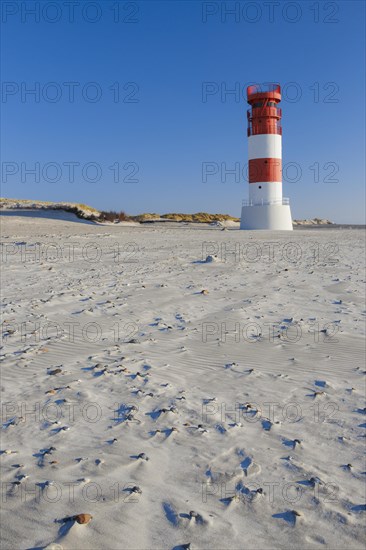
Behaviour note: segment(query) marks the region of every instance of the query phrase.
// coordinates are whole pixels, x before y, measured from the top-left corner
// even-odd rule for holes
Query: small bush
[[[122,211],[118,212],[114,211],[102,211],[100,214],[100,220],[103,221],[115,222],[116,221],[126,221],[127,219],[127,215]]]

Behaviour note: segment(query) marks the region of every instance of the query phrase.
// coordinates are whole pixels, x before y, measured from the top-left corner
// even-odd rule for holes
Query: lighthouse
[[[265,87],[255,85],[247,87],[247,101],[251,107],[247,110],[248,128],[249,200],[243,200],[240,229],[251,230],[293,230],[289,199],[282,197],[282,128],[281,123],[282,111],[278,106],[281,100],[281,89],[279,84],[270,84]]]

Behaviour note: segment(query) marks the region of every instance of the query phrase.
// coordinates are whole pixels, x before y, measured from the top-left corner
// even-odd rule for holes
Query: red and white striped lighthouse
[[[270,84],[265,87],[256,85],[247,87],[247,98],[250,108],[247,112],[248,124],[249,189],[249,200],[243,201],[241,220],[241,229],[292,230],[292,224],[291,213],[288,199],[282,197],[282,133],[281,120],[282,112],[278,105],[281,100],[281,90],[279,84]]]

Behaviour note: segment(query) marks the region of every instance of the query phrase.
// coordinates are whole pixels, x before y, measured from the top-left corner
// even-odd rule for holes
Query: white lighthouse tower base
[[[248,201],[244,201],[242,207],[240,229],[245,230],[293,230],[291,212],[289,204],[276,204],[249,204]],[[287,199],[283,199],[284,202]]]

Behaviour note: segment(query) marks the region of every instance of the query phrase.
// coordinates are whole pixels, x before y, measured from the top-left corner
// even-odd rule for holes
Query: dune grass
[[[192,214],[178,213],[167,213],[162,215],[155,213],[144,213],[132,216],[128,215],[123,211],[101,211],[88,205],[81,203],[57,202],[20,199],[0,198],[0,208],[21,209],[43,209],[62,210],[73,213],[79,218],[102,222],[130,221],[141,222],[152,220],[164,219],[179,222],[210,223],[218,221],[226,221],[228,220],[237,222],[241,219],[225,214],[212,214],[204,212],[200,212]]]
[[[169,219],[177,221],[187,222],[204,223],[211,223],[217,221],[228,221],[228,220],[237,222],[241,219],[225,214],[211,214],[204,212],[201,212],[192,214],[176,213],[170,213],[160,216],[165,219]]]

